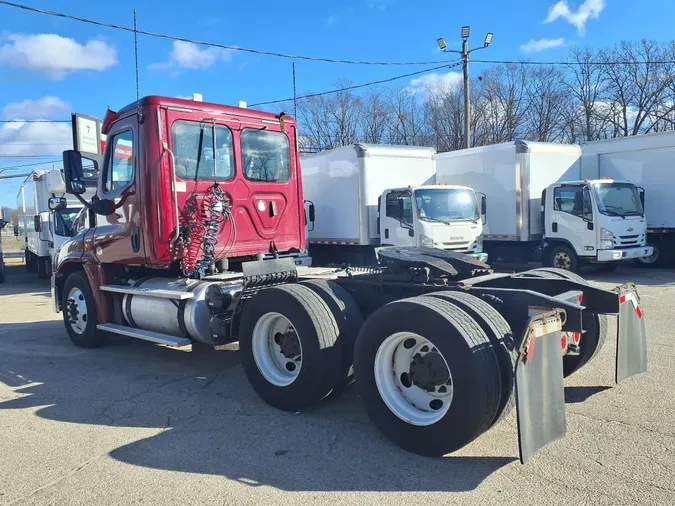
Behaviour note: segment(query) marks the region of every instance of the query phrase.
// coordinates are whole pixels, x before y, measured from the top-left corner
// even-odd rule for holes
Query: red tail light
[[[567,349],[567,338],[565,334],[563,333],[561,337],[561,347],[563,351]]]
[[[578,332],[573,332],[572,335],[574,344],[577,345],[579,344],[581,338],[581,334]]]

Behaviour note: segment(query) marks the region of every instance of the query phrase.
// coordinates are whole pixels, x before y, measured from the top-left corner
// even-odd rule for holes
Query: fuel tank
[[[196,341],[210,345],[217,344],[209,325],[212,317],[216,314],[232,310],[242,289],[242,282],[218,282],[187,279],[143,278],[133,283],[133,287],[146,289],[149,295],[125,294],[122,301],[122,312],[128,326],[174,336],[191,338]],[[192,297],[180,300],[152,296],[153,290],[166,290],[192,293]],[[214,304],[214,294],[219,298]]]

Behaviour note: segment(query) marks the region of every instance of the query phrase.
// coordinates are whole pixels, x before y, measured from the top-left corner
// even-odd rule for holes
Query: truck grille
[[[642,245],[644,242],[645,238],[644,234],[640,234],[636,235],[627,235],[615,237],[614,241],[614,245],[616,249],[623,249],[635,247]]]
[[[457,251],[465,251],[469,248],[470,244],[470,242],[466,242],[462,241],[463,242],[445,242],[441,243],[443,248],[443,249]]]

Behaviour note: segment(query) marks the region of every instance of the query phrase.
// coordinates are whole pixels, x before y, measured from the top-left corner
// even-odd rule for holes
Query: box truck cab
[[[65,200],[65,204],[59,209],[49,209],[49,199],[54,196],[65,196],[65,183],[60,168],[46,171],[35,171],[25,179],[17,195],[18,227],[15,234],[24,241],[24,253],[26,266],[29,271],[38,273],[40,278],[47,278],[51,276],[52,261],[57,251],[73,234],[73,222],[76,216],[84,207],[82,203],[71,196]],[[95,192],[97,174],[88,170],[85,181],[87,191],[83,198],[90,198]]]
[[[565,269],[575,270],[581,261],[585,260],[598,263],[606,270],[610,270],[617,265],[617,261],[644,257],[652,254],[652,247],[646,244],[647,227],[644,212],[644,191],[629,182],[604,178],[602,179],[559,182],[548,187],[542,194],[542,208],[545,226],[544,237],[544,247],[549,250],[552,266]]]
[[[475,193],[471,188],[462,186],[433,184],[416,187],[386,189],[378,200],[378,219],[381,245],[431,247],[467,253],[477,257],[481,261],[487,261],[487,255],[482,252],[482,220],[485,215],[486,202],[483,196],[479,202]]]
[[[356,144],[304,156],[301,161],[305,197],[310,206],[308,236],[314,265],[340,264],[369,265],[375,263],[375,248],[382,246],[418,246],[439,248],[473,255],[484,262],[488,259],[482,250],[482,234],[485,205],[484,199],[480,202],[471,188],[459,185],[438,185],[436,178],[435,149],[427,147]]]
[[[437,181],[468,186],[487,195],[489,203],[484,237],[485,241],[484,250],[493,262],[522,265],[533,261],[542,262],[546,265],[576,271],[582,264],[592,263],[601,270],[612,270],[620,260],[650,255],[651,251],[644,243],[646,228],[641,194],[631,182],[606,179],[585,180],[582,174],[581,148],[577,145],[519,141],[436,154]]]

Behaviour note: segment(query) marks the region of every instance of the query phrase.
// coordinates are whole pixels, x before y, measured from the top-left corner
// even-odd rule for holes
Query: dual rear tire
[[[300,284],[272,287],[261,291],[245,306],[240,329],[240,348],[244,369],[256,393],[275,408],[294,411],[309,407],[352,381],[352,361],[357,390],[372,421],[391,441],[411,452],[431,456],[443,455],[463,447],[501,419],[513,406],[515,353],[510,328],[498,312],[483,301],[471,295],[446,292],[392,302],[378,309],[364,323],[357,305],[343,288],[330,281],[311,281]],[[269,323],[281,315],[281,323]]]

